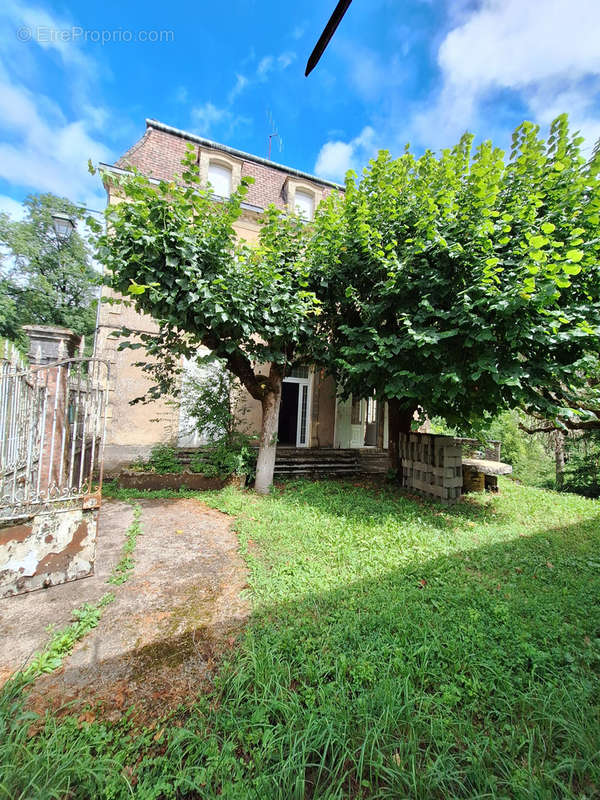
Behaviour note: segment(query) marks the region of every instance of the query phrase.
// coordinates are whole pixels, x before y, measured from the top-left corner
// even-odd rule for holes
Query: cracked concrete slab
[[[132,505],[113,501],[105,502],[100,517],[95,575],[91,578],[0,601],[0,634],[3,643],[0,655],[0,678],[4,679],[47,641],[46,624],[68,624],[72,609],[86,602],[95,602],[107,591],[114,591],[116,600],[107,607],[97,628],[79,642],[60,670],[37,680],[32,693],[34,707],[60,707],[70,703],[74,708],[101,703],[106,716],[119,716],[123,708],[134,705],[140,714],[156,716],[179,704],[190,702],[208,683],[222,651],[232,645],[250,610],[242,591],[246,584],[246,571],[229,518],[194,499],[140,500],[142,534],[137,540],[134,571],[127,583],[114,587],[105,582],[119,557],[132,516]]]

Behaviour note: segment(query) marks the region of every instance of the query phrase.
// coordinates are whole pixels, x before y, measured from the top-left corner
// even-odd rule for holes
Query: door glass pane
[[[377,411],[377,403],[376,399],[371,395],[367,400],[367,418],[366,420],[368,424],[376,423]]]
[[[307,438],[307,405],[308,387],[302,384],[300,388],[301,394],[300,423],[300,429],[299,444],[303,445],[306,444]]]
[[[362,400],[359,398],[352,397],[351,423],[353,425],[362,423]]]
[[[309,367],[307,366],[296,365],[291,368],[287,377],[299,378],[300,379],[308,379],[309,375]]]

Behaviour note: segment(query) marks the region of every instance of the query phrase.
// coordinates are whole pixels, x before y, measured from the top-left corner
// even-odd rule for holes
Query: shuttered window
[[[208,180],[215,195],[225,198],[229,198],[231,194],[232,184],[232,172],[230,168],[222,164],[214,162],[210,162],[208,170]]]

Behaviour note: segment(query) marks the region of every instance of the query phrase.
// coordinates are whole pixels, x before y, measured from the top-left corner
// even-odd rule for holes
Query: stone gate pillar
[[[83,338],[69,329],[53,326],[28,325],[23,327],[30,339],[29,358],[32,373],[39,372],[38,378],[47,388],[42,450],[40,454],[40,492],[47,492],[50,487],[58,487],[65,479],[65,456],[69,451],[68,371],[66,366],[55,366],[56,362],[74,357]]]

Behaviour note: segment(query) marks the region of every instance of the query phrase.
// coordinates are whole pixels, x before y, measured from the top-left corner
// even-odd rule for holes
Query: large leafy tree
[[[116,189],[123,201],[107,209],[107,234],[101,238],[100,257],[107,268],[109,285],[121,295],[129,295],[137,310],[151,315],[158,324],[158,332],[142,334],[137,341],[131,338],[123,346],[144,348],[147,355],[143,368],[156,380],[150,397],[175,391],[183,357],[194,358],[202,344],[232,372],[263,408],[255,488],[260,492],[267,492],[272,482],[282,381],[287,368],[301,357],[313,335],[318,304],[314,294],[308,290],[305,260],[306,228],[296,216],[284,216],[273,207],[263,214],[258,245],[251,247],[237,236],[233,224],[240,217],[249,179],[245,179],[227,202],[217,202],[208,189],[202,189],[193,147],[189,148],[182,164],[182,174],[175,181],[154,183],[137,171],[119,178],[106,174],[104,179],[118,182]]]
[[[461,425],[506,408],[517,407],[560,425],[596,424],[594,376],[600,349],[600,154],[597,148],[587,161],[581,153],[582,139],[569,133],[566,115],[554,121],[547,142],[534,124],[525,122],[515,131],[510,157],[486,141],[472,154],[472,135],[465,135],[454,149],[416,157],[408,151],[397,160],[382,151],[359,178],[349,173],[344,196],[331,197],[318,213],[313,242],[314,272],[323,306],[322,324],[329,335],[326,346],[315,352],[315,358],[329,366],[345,391],[362,395],[373,388],[390,403],[390,444],[395,457],[398,432],[409,429],[417,407]]]
[[[75,229],[68,238],[57,237],[51,213],[58,212],[69,215],[73,220],[82,220],[85,212],[68,200],[51,194],[29,195],[24,202],[25,216],[23,220],[14,221],[7,214],[0,214],[0,334],[13,341],[22,339],[21,325],[32,323],[63,326],[92,339],[95,327],[97,287],[99,283],[99,273],[94,268],[88,244],[82,235]]]

